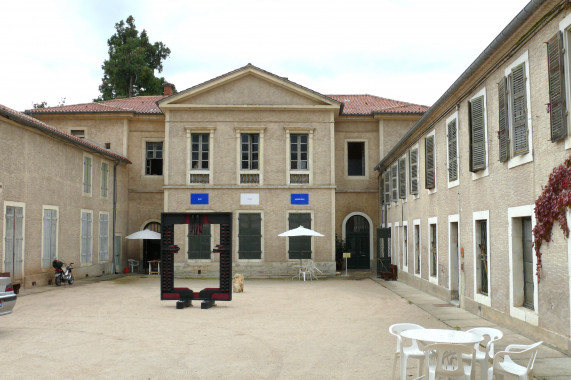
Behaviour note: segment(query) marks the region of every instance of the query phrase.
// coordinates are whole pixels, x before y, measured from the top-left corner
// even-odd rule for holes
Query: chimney
[[[163,82],[163,95],[165,96],[169,96],[173,95],[173,85],[169,83],[165,82],[164,84]]]

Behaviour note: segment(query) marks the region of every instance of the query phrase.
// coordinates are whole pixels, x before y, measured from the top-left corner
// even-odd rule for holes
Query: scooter
[[[55,259],[52,264],[55,270],[55,282],[56,286],[61,286],[62,281],[67,281],[71,286],[74,282],[74,277],[72,273],[72,267],[73,263],[71,263],[64,268],[64,262]]]

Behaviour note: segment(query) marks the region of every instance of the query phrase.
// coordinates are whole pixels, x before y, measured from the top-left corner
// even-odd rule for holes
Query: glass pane
[[[258,163],[257,161],[253,161],[251,167],[252,170],[257,170],[258,168]]]
[[[241,137],[242,143],[248,143],[249,139],[247,134],[242,134]]]
[[[293,160],[291,162],[291,169],[298,169],[297,161]]]
[[[300,166],[300,169],[304,169],[304,170],[308,169],[307,161],[302,161],[300,164],[301,168]]]
[[[308,139],[308,135],[301,135],[301,142],[302,144],[306,144]]]
[[[204,151],[208,151],[209,146],[208,143],[203,143],[202,146],[202,150]]]
[[[195,161],[196,160],[198,160],[198,152],[192,152],[191,159]]]
[[[256,143],[257,144],[259,140],[259,135],[257,134],[253,134],[252,133],[251,138],[252,143]]]
[[[209,140],[209,134],[204,134],[203,133],[202,138],[203,143],[208,144]]]
[[[291,137],[291,141],[293,147],[294,143],[296,145],[298,138],[299,135],[295,134],[292,134]]]
[[[200,138],[201,137],[197,134],[192,134],[192,142],[194,143],[198,143]]]
[[[202,160],[204,161],[208,161],[208,152],[203,152],[202,155]]]
[[[297,150],[298,145],[296,144],[291,144],[290,148],[291,152],[296,152]]]

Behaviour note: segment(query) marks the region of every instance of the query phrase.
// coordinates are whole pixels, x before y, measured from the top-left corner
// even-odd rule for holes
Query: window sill
[[[478,303],[482,304],[486,306],[491,307],[491,301],[489,295],[485,295],[480,293],[475,293],[474,296],[474,301]]]
[[[539,326],[538,319],[538,315],[536,311],[520,306],[510,306],[510,315],[514,318],[521,320],[534,326]]]
[[[520,155],[510,158],[508,162],[508,168],[513,168],[533,161],[533,155],[531,151],[523,155]]]

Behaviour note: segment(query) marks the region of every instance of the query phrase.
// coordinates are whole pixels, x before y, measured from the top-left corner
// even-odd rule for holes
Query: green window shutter
[[[211,224],[203,224],[203,229],[201,233],[197,235],[195,235],[189,231],[187,237],[188,235],[188,259],[211,259]]]
[[[484,120],[485,112],[484,95],[476,98],[469,102],[470,112],[470,161],[470,171],[475,172],[486,168],[485,128],[485,124]]]
[[[261,232],[261,213],[241,213],[238,215],[239,229],[238,234],[239,244],[238,255],[240,259],[261,259],[261,241],[262,237]]]
[[[513,68],[511,76],[512,114],[513,142],[513,149],[514,155],[523,154],[528,152],[528,130],[527,115],[526,88],[525,63],[523,63]]]
[[[409,155],[410,165],[410,193],[414,195],[418,195],[418,149],[416,148],[411,150]]]
[[[289,237],[289,259],[311,259],[311,236],[300,236],[298,237]],[[311,213],[289,213],[289,229],[293,229],[299,227],[300,225],[311,230]]]
[[[425,189],[433,189],[435,186],[435,170],[434,163],[435,165],[434,148],[434,136],[430,136],[425,138]]]
[[[396,161],[391,167],[391,197],[393,202],[396,202],[398,199],[398,169]]]
[[[406,198],[406,160],[405,158],[401,158],[398,163],[399,191],[399,196],[402,200]]]
[[[564,139],[567,135],[567,117],[564,72],[564,58],[563,54],[564,50],[562,44],[562,33],[558,32],[547,44],[548,59],[550,112],[550,116],[551,138],[552,142],[558,141]]]
[[[449,181],[454,181],[458,179],[458,171],[457,148],[457,120],[453,119],[447,126],[448,148],[448,167]]]
[[[498,84],[499,129],[498,131],[499,145],[499,158],[500,162],[506,162],[509,158],[509,135],[508,114],[507,79],[505,76]]]

